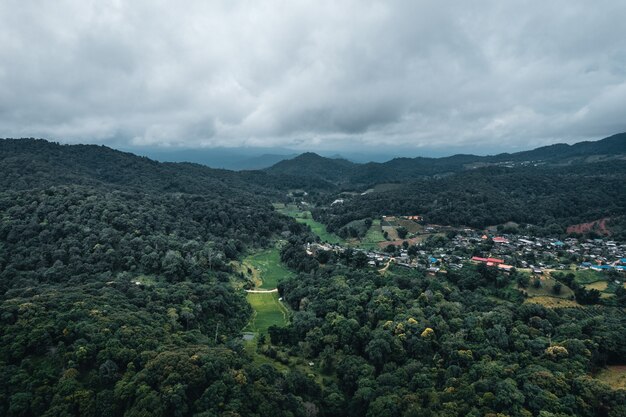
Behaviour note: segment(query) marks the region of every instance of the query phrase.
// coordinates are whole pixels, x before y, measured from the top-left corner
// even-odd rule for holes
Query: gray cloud
[[[394,144],[404,148],[464,148],[486,151],[493,147],[519,149],[561,141],[569,142],[626,131],[626,35],[623,29],[626,3],[615,0],[590,3],[582,0],[441,2],[389,1],[217,2],[191,1],[183,3],[163,1],[4,1],[0,8],[0,137],[44,136],[66,142],[88,142],[130,146],[286,146],[311,149],[342,149]]]

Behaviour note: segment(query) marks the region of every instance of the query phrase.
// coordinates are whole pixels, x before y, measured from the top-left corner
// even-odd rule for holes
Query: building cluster
[[[583,240],[572,238],[561,240],[553,238],[518,235],[487,235],[471,229],[462,229],[452,238],[439,240],[435,246],[426,243],[410,248],[399,248],[392,254],[378,250],[352,249],[366,254],[369,266],[382,267],[389,261],[403,267],[423,269],[431,273],[437,273],[452,269],[460,269],[467,263],[481,263],[508,273],[515,268],[525,268],[536,274],[542,274],[545,269],[567,269],[574,265],[579,268],[585,268],[603,271],[615,270],[626,274],[626,244],[604,239],[591,239]],[[307,253],[313,256],[317,250],[342,252],[346,249],[341,245],[319,244],[308,244]]]

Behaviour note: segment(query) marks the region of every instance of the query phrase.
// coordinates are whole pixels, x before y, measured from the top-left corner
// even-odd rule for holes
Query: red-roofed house
[[[503,237],[495,237],[492,239],[494,243],[508,244],[509,243],[508,239],[507,239]]]
[[[477,257],[475,256],[471,258],[471,261],[477,262],[481,262],[484,263],[488,262],[488,260],[487,258]]]
[[[495,258],[487,258],[487,262],[490,262],[496,264],[503,264],[504,262],[503,260]]]

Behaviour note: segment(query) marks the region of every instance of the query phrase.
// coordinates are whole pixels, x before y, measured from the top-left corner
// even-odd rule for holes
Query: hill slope
[[[342,160],[329,159],[310,153],[301,155],[293,159],[282,161],[266,170],[267,172],[321,179],[342,185],[365,186],[386,182],[407,182],[422,178],[443,176],[475,168],[490,166],[517,166],[545,164],[550,165],[571,165],[626,158],[626,132],[597,141],[581,142],[573,145],[557,144],[512,154],[506,153],[490,156],[461,155],[439,158],[398,158],[382,163],[357,164]]]

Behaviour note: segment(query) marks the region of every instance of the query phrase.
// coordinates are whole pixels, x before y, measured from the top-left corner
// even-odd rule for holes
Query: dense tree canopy
[[[613,390],[592,376],[606,364],[622,364],[626,353],[626,290],[617,288],[614,302],[603,301],[565,274],[554,277],[573,290],[581,306],[555,310],[527,302],[517,287],[533,285],[527,277],[513,271],[509,275],[485,266],[471,266],[437,275],[391,267],[384,274],[367,267],[368,257],[357,251],[306,253],[306,244],[314,239],[307,227],[274,211],[269,199],[303,187],[317,188],[316,198],[332,201],[334,185],[318,180],[264,172],[233,173],[187,164],[163,164],[100,147],[73,147],[30,140],[0,142],[0,351],[0,416],[181,416],[322,416],[494,416],[596,416],[619,417],[626,415],[626,390]],[[513,220],[561,230],[566,224],[609,216],[617,230],[624,221],[624,162],[613,161],[600,165],[588,164],[574,172],[567,167],[490,168],[473,170],[466,175],[415,181],[387,191],[361,195],[314,214],[347,237],[363,236],[379,212],[418,213],[440,223],[478,225]],[[282,245],[280,259],[294,274],[280,281],[279,292],[290,311],[287,327],[272,327],[252,345],[244,345],[240,333],[253,314],[241,288],[243,274],[236,264],[247,251],[273,245],[278,239]]]

